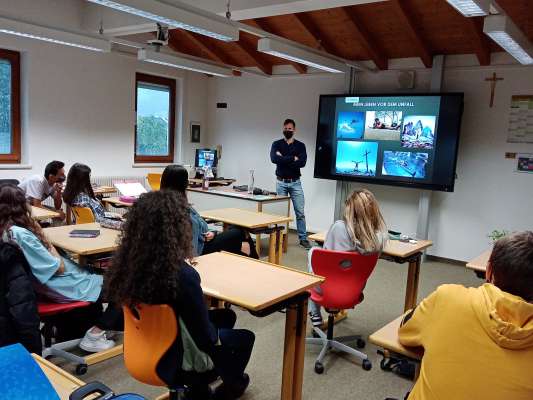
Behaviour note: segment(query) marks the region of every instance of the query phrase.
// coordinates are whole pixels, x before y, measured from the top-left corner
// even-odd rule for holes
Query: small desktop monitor
[[[195,162],[195,168],[203,168],[205,167],[216,168],[218,159],[217,154],[217,150],[213,149],[196,149]]]

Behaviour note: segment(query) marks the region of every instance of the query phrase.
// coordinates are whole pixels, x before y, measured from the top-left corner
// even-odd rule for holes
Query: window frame
[[[11,154],[0,154],[0,164],[13,163],[17,164],[21,163],[21,104],[20,57],[20,52],[10,50],[0,49],[0,59],[8,61],[11,65]]]
[[[135,88],[135,118],[134,141],[134,163],[157,163],[161,162],[172,163],[174,162],[176,125],[176,80],[169,78],[141,73],[136,73]],[[139,83],[145,83],[168,87],[169,91],[169,154],[162,156],[157,156],[137,155],[137,123],[138,89]]]

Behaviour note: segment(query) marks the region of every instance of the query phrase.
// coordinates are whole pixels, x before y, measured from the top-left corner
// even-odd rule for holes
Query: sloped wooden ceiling
[[[387,69],[389,59],[396,58],[419,57],[426,67],[431,67],[433,54],[475,54],[481,66],[490,64],[490,52],[503,51],[482,32],[483,18],[465,18],[443,0],[390,0],[383,2],[262,18],[242,22],[266,31],[349,60],[359,61],[372,60],[379,69]],[[239,42],[226,43],[182,30],[171,30],[170,47],[177,51],[238,67],[256,67],[266,74],[271,74],[274,65],[292,65],[297,73],[306,73],[306,66],[257,52],[257,37],[241,31]],[[529,0],[498,0],[498,3],[526,35],[533,41],[533,2]]]

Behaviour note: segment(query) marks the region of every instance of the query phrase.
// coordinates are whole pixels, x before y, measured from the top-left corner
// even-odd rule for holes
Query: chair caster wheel
[[[367,371],[371,370],[372,366],[372,364],[369,359],[364,359],[362,363],[362,368],[366,371]]]
[[[366,342],[362,339],[357,339],[357,340],[356,344],[357,348],[362,349],[366,346]]]
[[[319,362],[315,362],[315,366],[314,368],[316,373],[318,374],[322,374],[324,372],[324,368],[323,364]]]
[[[76,375],[80,376],[86,374],[88,369],[88,366],[85,364],[78,364],[75,371]]]

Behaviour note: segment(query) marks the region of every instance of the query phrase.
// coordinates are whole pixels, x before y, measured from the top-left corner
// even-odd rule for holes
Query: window
[[[20,163],[21,159],[20,124],[20,53],[12,51],[4,50],[0,50],[0,163]]]
[[[174,162],[175,123],[175,98],[176,84],[175,80],[138,73],[136,77],[136,118],[135,141],[135,162]]]

